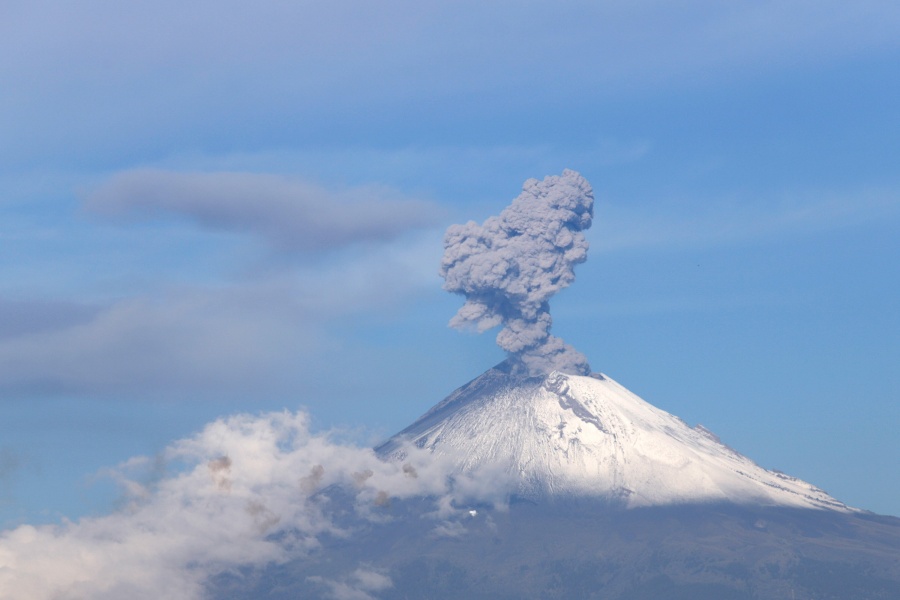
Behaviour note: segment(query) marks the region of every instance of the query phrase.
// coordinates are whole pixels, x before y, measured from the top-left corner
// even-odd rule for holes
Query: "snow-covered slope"
[[[700,426],[691,428],[680,419],[645,402],[605,375],[577,376],[555,372],[541,378],[514,376],[505,362],[462,387],[377,450],[387,458],[403,458],[406,445],[413,444],[452,461],[457,472],[471,472],[483,469],[503,472],[511,481],[512,493],[526,497],[600,497],[632,507],[686,503],[725,501],[743,504],[791,506],[846,511],[851,509],[805,481],[765,469],[721,443],[716,436]]]

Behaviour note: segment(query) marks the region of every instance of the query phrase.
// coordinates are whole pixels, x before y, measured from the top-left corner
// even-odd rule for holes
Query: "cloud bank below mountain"
[[[160,457],[137,457],[108,472],[124,490],[124,506],[114,514],[43,526],[25,525],[0,533],[0,598],[27,598],[31,600],[132,599],[201,600],[208,577],[240,567],[282,563],[314,551],[321,535],[352,537],[353,531],[340,527],[328,512],[329,494],[350,492],[357,517],[379,520],[378,508],[395,499],[424,496],[434,499],[434,531],[451,528],[465,513],[452,505],[470,498],[502,504],[505,488],[494,474],[449,477],[441,461],[426,452],[411,449],[403,463],[381,461],[371,449],[336,443],[329,434],[311,434],[306,414],[283,412],[258,416],[238,415],[212,422],[195,436],[175,442]],[[390,586],[389,577],[363,569],[347,575],[346,581],[321,581],[335,597],[355,589],[361,594]]]

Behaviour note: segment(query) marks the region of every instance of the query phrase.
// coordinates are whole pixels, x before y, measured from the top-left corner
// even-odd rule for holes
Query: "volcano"
[[[465,385],[377,450],[391,460],[403,460],[406,445],[427,449],[436,454],[458,458],[454,469],[460,473],[487,467],[501,467],[519,497],[536,500],[552,498],[596,498],[628,508],[719,501],[750,505],[787,506],[845,511],[853,510],[811,484],[778,472],[766,470],[722,443],[716,435],[701,426],[692,428],[678,418],[647,403],[605,375],[577,376],[555,372],[543,377],[521,377],[507,360]]]
[[[213,598],[491,599],[716,600],[867,600],[900,598],[900,520],[852,508],[808,482],[762,467],[724,444],[715,434],[652,406],[604,374],[592,374],[587,357],[551,334],[550,297],[574,281],[574,266],[586,260],[588,244],[584,234],[593,219],[593,188],[580,174],[567,169],[561,175],[525,181],[521,194],[496,216],[447,228],[440,273],[446,290],[466,298],[450,325],[482,332],[498,327],[497,342],[509,358],[449,395],[407,428],[374,449],[370,468],[353,471],[351,480],[316,491],[313,505],[332,527],[313,541],[314,549],[298,559],[256,571],[217,577]],[[390,470],[394,479],[378,479],[377,469]]]
[[[342,526],[307,557],[259,571],[218,577],[213,598],[268,598],[327,597],[404,599],[539,598],[601,598],[611,600],[719,600],[740,599],[855,600],[900,598],[900,519],[851,508],[810,483],[759,466],[727,446],[702,426],[693,427],[644,401],[605,375],[578,376],[555,372],[542,376],[526,376],[507,360],[462,387],[375,450],[381,458],[416,473],[408,462],[411,456],[431,455],[451,479],[462,479],[487,472],[505,494],[502,502],[479,501],[476,494],[437,508],[433,498],[415,497],[383,501],[362,519],[354,490],[336,487],[322,491],[322,505]]]

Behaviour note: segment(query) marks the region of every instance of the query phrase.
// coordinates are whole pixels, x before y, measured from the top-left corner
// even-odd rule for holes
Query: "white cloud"
[[[310,581],[314,581],[328,589],[330,596],[333,600],[370,600],[374,598],[373,594],[392,587],[393,583],[387,575],[381,572],[361,567],[346,577],[340,580],[334,580],[316,576],[310,577]]]
[[[208,577],[241,566],[257,567],[303,557],[317,548],[318,537],[328,532],[352,537],[352,530],[342,530],[329,518],[327,492],[336,484],[355,495],[355,509],[360,518],[383,519],[379,512],[386,499],[431,496],[441,508],[434,516],[448,522],[455,517],[465,518],[468,513],[450,507],[455,487],[441,461],[429,454],[411,447],[404,463],[381,461],[372,450],[333,443],[327,434],[311,434],[305,414],[284,412],[258,416],[238,415],[212,422],[196,435],[172,444],[160,459],[169,473],[159,478],[160,465],[149,459],[132,459],[114,471],[127,493],[127,505],[115,514],[38,527],[25,525],[0,533],[0,599],[67,600],[89,598],[93,600],[136,599],[200,600]],[[362,566],[342,580],[321,580],[335,598],[365,598],[392,585],[388,576]],[[496,499],[497,479],[486,473],[481,484],[487,498]],[[472,476],[465,496],[474,491]]]
[[[204,227],[260,235],[281,252],[319,253],[362,242],[381,242],[395,238],[410,230],[432,225],[441,211],[435,204],[401,197],[399,193],[384,187],[372,186],[336,191],[328,190],[302,180],[277,175],[233,172],[184,173],[152,169],[138,169],[118,173],[87,194],[85,205],[88,210],[110,217],[145,218],[169,214],[188,217]]]

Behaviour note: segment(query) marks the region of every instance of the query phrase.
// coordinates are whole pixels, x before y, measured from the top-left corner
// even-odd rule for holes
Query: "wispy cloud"
[[[402,197],[398,192],[384,187],[374,186],[334,191],[298,179],[266,174],[228,172],[206,173],[187,173],[150,169],[137,169],[116,174],[86,195],[85,206],[90,211],[112,218],[141,219],[170,215],[187,217],[204,227],[259,235],[281,252],[320,253],[362,242],[381,242],[395,238],[411,230],[433,225],[442,212],[434,203]]]
[[[423,5],[407,0],[391,0],[372,10],[344,0],[316,6],[266,5],[252,10],[238,2],[155,3],[136,2],[115,15],[105,14],[102,2],[87,2],[76,11],[47,2],[28,3],[4,21],[5,50],[26,49],[7,71],[19,74],[75,56],[82,57],[70,81],[112,73],[123,75],[132,67],[147,75],[161,68],[208,68],[212,78],[224,78],[229,70],[247,74],[260,64],[269,69],[292,68],[311,77],[278,83],[282,91],[330,92],[349,84],[335,70],[357,82],[373,65],[383,67],[365,79],[380,92],[413,75],[430,89],[452,88],[498,76],[494,85],[503,86],[541,66],[554,65],[566,75],[589,64],[597,68],[582,75],[590,83],[614,74],[619,83],[638,78],[664,78],[676,70],[751,62],[763,65],[772,55],[793,56],[795,60],[820,61],[872,47],[895,46],[900,14],[895,3],[883,0],[862,0],[853,5],[831,0],[783,3],[772,0],[737,5],[695,0],[674,5],[658,0],[641,0],[630,3],[575,1],[560,6],[502,1],[488,4],[469,1]],[[448,73],[442,66],[474,55],[483,58],[481,68]],[[163,46],[156,33],[163,22],[171,28]],[[514,61],[510,47],[529,60]],[[405,71],[429,63],[433,69]],[[527,34],[530,44],[513,44]],[[218,10],[216,20],[208,17],[213,6]],[[115,55],[107,53],[109,47],[120,49]],[[579,56],[574,50],[595,51]]]
[[[269,147],[284,146],[301,137],[321,136],[322,130],[350,137],[349,131],[400,127],[427,102],[439,123],[460,126],[483,99],[502,98],[503,110],[548,113],[571,109],[573,100],[583,105],[644,90],[707,85],[897,49],[900,11],[890,0],[725,3],[702,0],[673,4],[654,0],[626,3],[577,1],[560,4],[468,1],[423,4],[402,0],[380,3],[376,9],[345,0],[302,7],[276,3],[251,9],[239,2],[135,2],[112,15],[100,2],[81,2],[76,10],[52,0],[18,5],[0,26],[0,55],[17,57],[1,66],[7,92],[0,101],[0,119],[7,141],[0,153],[6,166],[48,157],[87,161],[102,155],[105,164],[121,164],[121,155],[161,156],[160,148],[213,145],[221,149],[234,147],[236,139],[269,139]],[[486,116],[497,112],[489,100]],[[165,44],[158,33],[165,28]]]
[[[339,335],[329,330],[329,325],[358,314],[374,316],[404,309],[429,289],[438,290],[437,264],[438,242],[428,237],[380,246],[361,257],[332,261],[323,266],[309,265],[216,285],[171,286],[89,307],[64,303],[0,299],[0,307],[9,306],[8,323],[0,316],[0,389],[20,393],[72,393],[117,394],[138,399],[162,392],[205,396],[293,389],[306,371],[320,369],[323,362],[335,357],[342,343]]]
[[[46,392],[114,392],[169,389],[196,390],[208,387],[215,389],[230,385],[247,386],[248,378],[263,379],[286,361],[277,358],[280,352],[302,357],[302,347],[312,348],[323,343],[290,312],[290,306],[261,295],[236,293],[232,289],[216,293],[187,293],[167,298],[136,298],[117,302],[98,312],[93,319],[0,341],[0,387],[8,390]]]
[[[592,236],[592,251],[596,252],[673,247],[701,247],[740,243],[767,237],[789,236],[819,233],[900,215],[900,191],[892,189],[865,189],[851,192],[812,192],[784,193],[776,197],[741,197],[711,202],[706,206],[694,199],[683,202],[669,202],[635,208],[613,202],[598,204],[598,217]]]
[[[343,578],[338,580],[315,576],[308,578],[312,581],[318,583],[328,590],[329,597],[335,600],[371,600],[376,597],[372,594],[390,588],[393,584],[390,577],[383,573],[369,568],[360,567],[350,574]]]
[[[39,299],[23,300],[13,300],[0,298],[0,339],[36,334],[41,332],[50,331],[87,322],[96,316],[99,311],[99,307],[80,303],[53,301]]]
[[[428,189],[441,189],[449,210],[467,202],[478,202],[489,198],[493,204],[511,198],[519,181],[559,172],[564,168],[583,169],[627,165],[643,160],[653,153],[655,142],[647,137],[600,136],[575,143],[544,142],[448,144],[433,140],[421,140],[393,147],[385,147],[362,143],[350,146],[300,147],[211,155],[175,156],[157,163],[159,167],[172,169],[289,172],[302,164],[306,172],[326,180],[341,181],[351,177],[358,181],[383,181],[402,188],[420,186],[426,181]]]
[[[2,446],[0,449],[0,484],[4,483],[17,471],[22,467],[24,461],[21,455],[12,448],[7,446]]]

